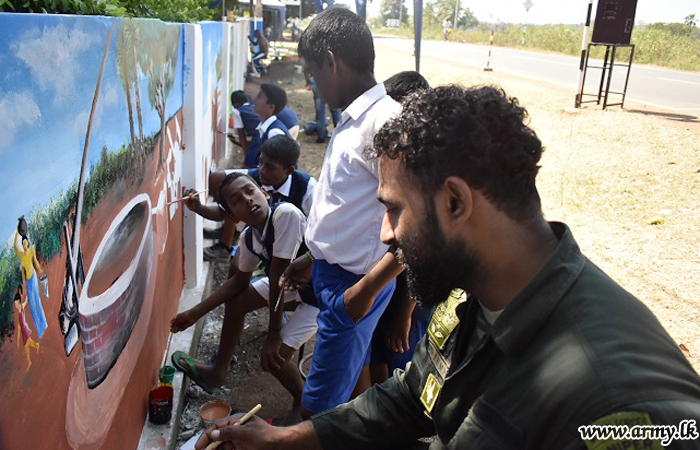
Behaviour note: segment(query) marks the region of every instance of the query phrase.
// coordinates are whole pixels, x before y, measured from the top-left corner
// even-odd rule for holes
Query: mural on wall
[[[0,64],[4,72],[0,82],[0,113],[5,131],[0,134],[0,176],[5,185],[0,197],[4,213],[0,219],[0,235],[6,238],[0,250],[0,404],[0,449],[29,448],[99,448],[109,439],[118,439],[127,447],[136,447],[145,418],[145,399],[153,384],[168,331],[168,320],[176,311],[183,283],[182,204],[170,203],[181,191],[183,26],[151,20],[94,17],[0,14]]]
[[[217,131],[223,131],[222,120],[226,103],[222,85],[223,31],[222,22],[210,22],[201,24],[203,51],[203,64],[202,68],[203,82],[202,88],[203,114],[203,122],[205,129],[202,134],[205,147],[212,150],[205,153],[205,160],[203,166],[205,171],[214,170],[225,163],[223,150],[226,144],[224,135]],[[209,179],[205,172],[204,179]]]

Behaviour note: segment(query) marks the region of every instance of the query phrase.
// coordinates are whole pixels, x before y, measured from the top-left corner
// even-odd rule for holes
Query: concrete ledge
[[[173,382],[174,391],[172,416],[168,424],[160,425],[151,424],[147,416],[138,448],[139,450],[174,449],[178,435],[180,419],[184,406],[184,399],[189,383],[189,379],[185,377],[183,373],[178,371],[175,375]],[[211,293],[214,273],[214,264],[205,261],[202,274],[205,281],[198,288],[183,288],[178,311],[181,312],[188,309],[197,304]],[[202,319],[196,325],[182,332],[174,334],[167,357],[168,365],[173,352],[182,351],[190,354],[197,349],[202,329]]]

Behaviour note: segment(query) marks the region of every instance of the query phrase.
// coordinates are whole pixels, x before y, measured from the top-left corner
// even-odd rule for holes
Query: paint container
[[[199,411],[202,424],[206,427],[210,426],[215,421],[230,415],[232,408],[227,402],[220,400],[214,400],[208,402],[201,406]]]
[[[155,424],[165,424],[169,422],[171,417],[173,401],[173,387],[168,385],[161,385],[156,388],[151,390],[149,394],[149,420]]]
[[[174,376],[177,370],[171,366],[167,365],[163,367],[160,367],[158,372],[159,374],[159,379],[160,383],[168,385],[172,385]]]

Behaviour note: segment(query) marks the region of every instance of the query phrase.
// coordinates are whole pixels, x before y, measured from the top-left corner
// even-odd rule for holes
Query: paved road
[[[681,72],[632,64],[626,100],[644,104],[684,115],[700,115],[700,73]],[[575,94],[579,70],[579,58],[494,47],[490,64],[494,71],[547,82],[571,89]],[[421,48],[421,64],[428,64],[431,59],[453,62],[456,66],[483,68],[486,64],[488,47],[468,44],[450,43],[439,41],[423,41]],[[413,50],[413,41],[409,39],[382,37],[374,39],[377,46],[384,46],[410,54]],[[585,93],[597,93],[598,85],[600,81],[600,70],[588,69]],[[622,92],[626,69],[615,67],[610,91]],[[609,102],[618,101],[611,94]]]

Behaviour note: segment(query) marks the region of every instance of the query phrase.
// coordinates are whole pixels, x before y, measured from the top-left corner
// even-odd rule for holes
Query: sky
[[[460,7],[470,9],[479,21],[484,22],[498,21],[511,23],[552,24],[560,23],[567,24],[576,24],[585,22],[588,4],[588,0],[531,0],[533,5],[527,14],[524,7],[524,0],[461,0]],[[684,18],[690,14],[695,14],[700,20],[700,0],[638,0],[635,18],[636,22],[650,23],[655,22],[683,22]],[[382,0],[372,0],[368,8],[370,16],[377,15]],[[412,0],[406,0],[406,5],[409,9],[409,14],[412,14]],[[593,15],[599,0],[594,0]],[[355,3],[348,0],[340,0],[346,3]]]
[[[30,216],[33,208],[41,208],[78,179],[89,117],[107,35],[114,19],[107,18],[83,18],[75,16],[52,16],[0,13],[0,96],[0,118],[2,125],[0,136],[0,177],[5,183],[0,194],[0,243],[11,236],[20,215]],[[87,159],[88,167],[99,160],[102,146],[113,152],[128,144],[130,137],[126,98],[116,67],[116,28],[111,41],[97,108],[95,113]],[[148,80],[142,76],[140,83],[145,135],[151,135],[160,128],[160,119],[148,101]],[[175,81],[167,101],[167,116],[172,116],[182,104],[182,39]]]

